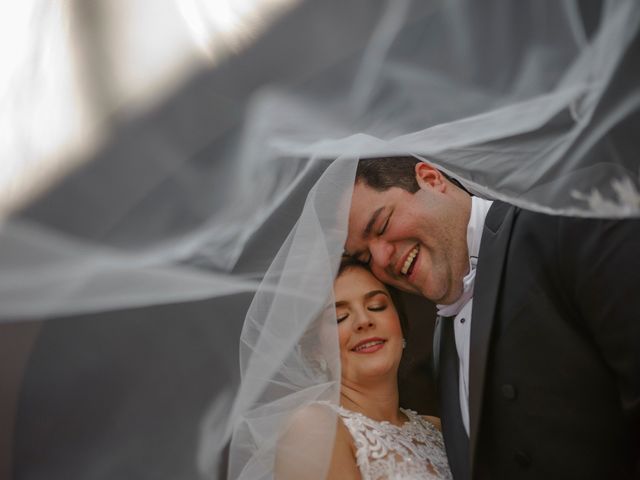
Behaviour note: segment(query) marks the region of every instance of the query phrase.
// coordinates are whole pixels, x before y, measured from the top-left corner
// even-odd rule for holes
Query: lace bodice
[[[409,420],[402,426],[397,426],[385,421],[378,422],[360,413],[351,411],[339,406],[331,405],[341,418],[353,438],[356,448],[356,458],[363,480],[395,480],[452,479],[446,455],[442,434],[435,426],[411,410],[401,409]]]

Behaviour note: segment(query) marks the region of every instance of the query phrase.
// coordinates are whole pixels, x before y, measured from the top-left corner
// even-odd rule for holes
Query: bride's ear
[[[418,162],[415,167],[416,181],[421,189],[430,189],[428,188],[443,190],[446,184],[443,174],[435,167],[425,162]]]

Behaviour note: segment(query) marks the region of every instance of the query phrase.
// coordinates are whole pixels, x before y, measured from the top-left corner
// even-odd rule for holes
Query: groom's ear
[[[439,170],[433,166],[424,162],[418,162],[415,166],[416,181],[421,189],[433,189],[442,190],[446,187],[445,178]]]

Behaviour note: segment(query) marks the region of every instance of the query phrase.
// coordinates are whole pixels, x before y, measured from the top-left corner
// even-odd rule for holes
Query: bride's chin
[[[397,376],[398,369],[396,365],[390,364],[392,365],[385,365],[373,366],[369,368],[363,369],[358,370],[358,378],[360,382],[375,383],[387,379],[391,377]]]

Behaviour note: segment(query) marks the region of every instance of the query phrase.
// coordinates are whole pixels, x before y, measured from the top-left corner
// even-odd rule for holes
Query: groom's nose
[[[395,250],[393,245],[384,239],[376,238],[371,240],[369,245],[369,249],[371,256],[371,262],[373,266],[386,270],[390,264]]]

